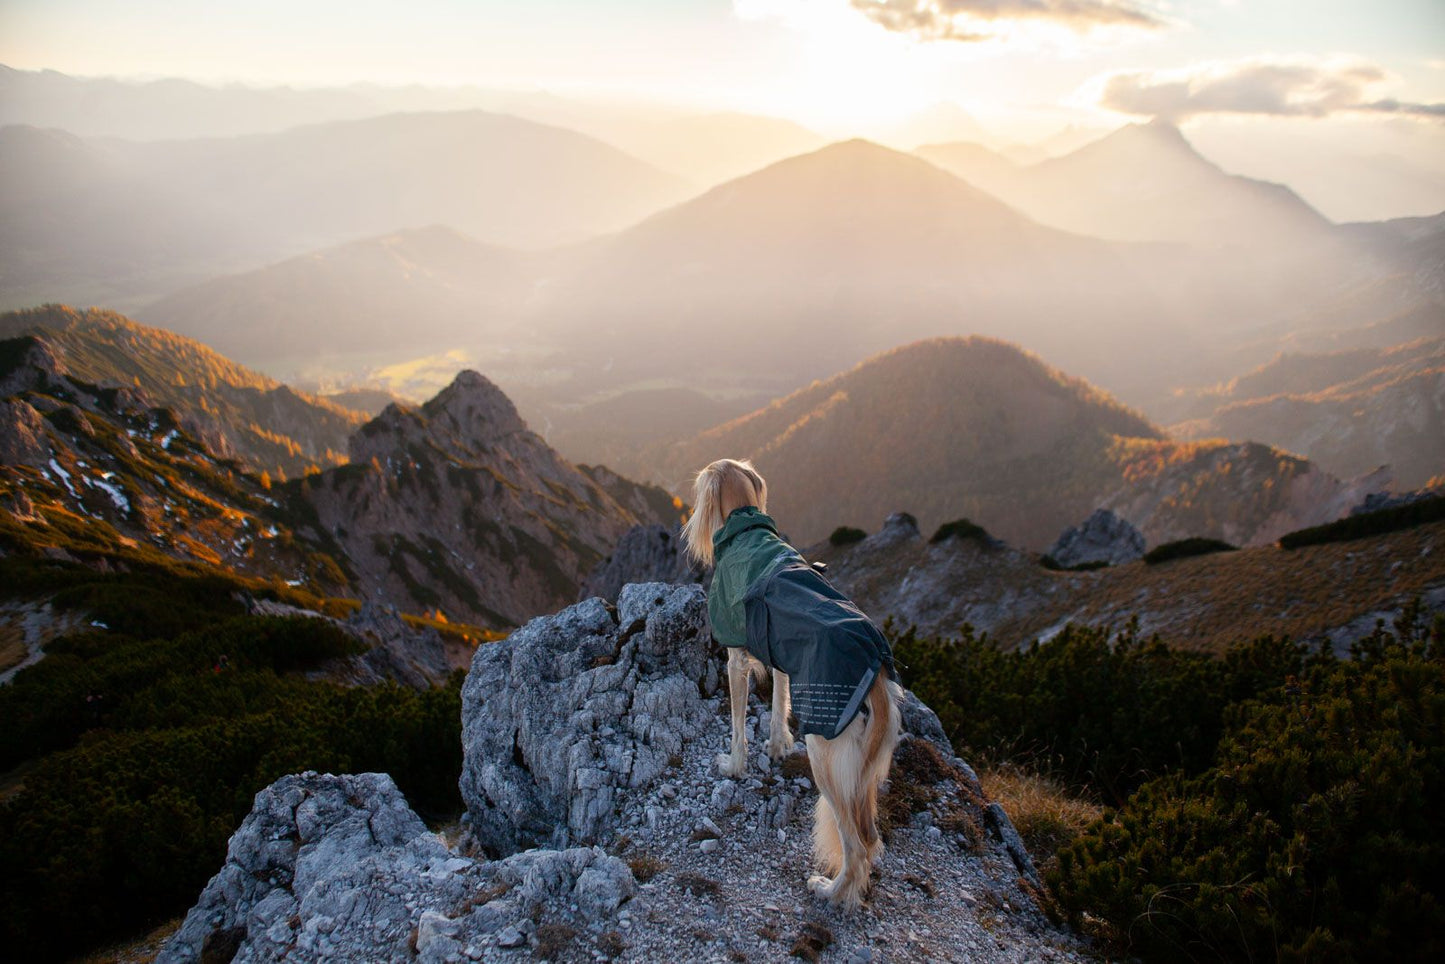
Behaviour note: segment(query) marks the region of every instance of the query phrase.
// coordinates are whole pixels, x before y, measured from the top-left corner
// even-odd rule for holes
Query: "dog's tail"
[[[828,741],[812,736],[808,737],[809,755],[820,791],[814,824],[814,857],[824,872],[833,878],[825,887],[825,896],[846,907],[858,906],[869,885],[869,866],[881,856],[883,845],[877,831],[877,799],[879,786],[887,776],[900,730],[897,686],[880,674],[866,696],[867,714],[860,713],[838,738]]]

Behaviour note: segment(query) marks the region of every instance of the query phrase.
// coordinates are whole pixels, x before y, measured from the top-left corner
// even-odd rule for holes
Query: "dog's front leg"
[[[731,754],[718,754],[716,761],[719,770],[723,775],[736,778],[742,776],[746,770],[747,744],[745,725],[746,706],[750,679],[747,656],[743,648],[728,649],[728,675],[731,710]]]
[[[770,723],[770,736],[768,751],[770,758],[775,762],[780,761],[791,753],[794,745],[794,738],[788,724],[788,718],[790,711],[790,693],[788,676],[780,671],[773,670],[773,681],[772,704]]]

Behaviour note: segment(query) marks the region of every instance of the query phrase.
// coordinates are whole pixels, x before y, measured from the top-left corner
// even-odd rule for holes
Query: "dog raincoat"
[[[715,569],[708,605],[714,638],[728,648],[744,647],[764,665],[788,674],[794,714],[803,733],[831,739],[839,735],[859,712],[880,670],[895,676],[890,645],[872,622],[778,535],[774,521],[754,506],[734,510],[713,537]]]

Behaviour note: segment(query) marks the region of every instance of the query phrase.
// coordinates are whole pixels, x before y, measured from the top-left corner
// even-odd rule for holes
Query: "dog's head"
[[[766,512],[767,483],[748,460],[720,459],[708,465],[697,474],[694,485],[693,511],[683,528],[684,541],[690,555],[701,564],[713,564],[713,535],[732,511],[745,506],[754,506]]]

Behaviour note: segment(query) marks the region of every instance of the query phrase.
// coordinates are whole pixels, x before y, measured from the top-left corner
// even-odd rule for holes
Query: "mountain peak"
[[[484,449],[505,438],[527,430],[527,426],[506,394],[486,377],[473,370],[462,370],[448,386],[418,409],[393,403],[360,429],[350,440],[350,458],[352,462],[366,462],[375,457],[384,461],[395,452],[407,450],[413,443],[431,443],[444,451],[465,452]]]
[[[464,436],[481,441],[489,441],[527,429],[512,402],[502,390],[486,377],[473,370],[461,370],[449,386],[423,406],[422,412],[432,420],[447,417]]]

